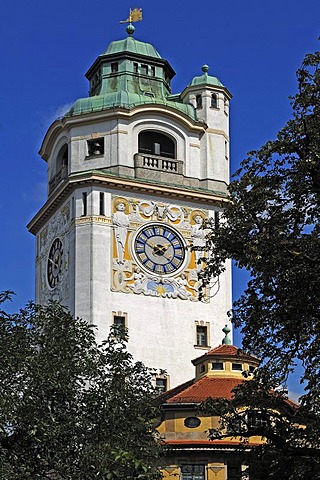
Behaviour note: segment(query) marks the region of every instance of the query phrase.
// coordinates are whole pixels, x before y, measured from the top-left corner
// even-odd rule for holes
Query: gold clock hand
[[[58,264],[54,262],[51,258],[48,258],[49,262],[51,262],[54,266],[58,267]]]

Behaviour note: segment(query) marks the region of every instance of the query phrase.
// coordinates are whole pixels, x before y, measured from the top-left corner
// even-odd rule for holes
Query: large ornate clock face
[[[139,229],[136,234],[133,241],[133,250],[138,264],[143,268],[152,273],[160,275],[170,275],[181,269],[184,263],[186,252],[186,248],[183,240],[179,233],[174,228],[167,225],[159,223],[152,223]]]
[[[53,288],[57,285],[60,279],[61,275],[63,259],[63,248],[61,240],[57,237],[53,242],[51,247],[49,253],[47,264],[47,276],[49,287]]]

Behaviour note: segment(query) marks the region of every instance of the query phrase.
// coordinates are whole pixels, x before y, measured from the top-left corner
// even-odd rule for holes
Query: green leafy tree
[[[320,51],[307,55],[297,74],[298,86],[297,94],[292,98],[292,117],[273,141],[269,141],[257,151],[250,152],[241,165],[230,185],[230,200],[218,229],[211,226],[208,241],[209,258],[201,280],[208,285],[212,276],[217,277],[224,269],[224,261],[228,258],[233,258],[237,266],[248,270],[250,278],[242,296],[235,302],[232,314],[234,325],[242,330],[244,349],[257,355],[262,359],[262,367],[257,371],[254,388],[255,395],[250,395],[248,384],[244,393],[237,394],[242,402],[249,401],[256,410],[273,388],[286,385],[287,377],[293,370],[297,358],[304,368],[301,378],[306,388],[298,415],[303,417],[306,424],[305,430],[295,428],[295,413],[291,424],[278,439],[269,431],[267,445],[260,449],[265,453],[260,458],[260,472],[265,465],[265,460],[274,467],[258,475],[256,465],[256,478],[320,478],[320,314],[320,72],[319,67]],[[274,457],[273,463],[267,455],[267,446]],[[281,463],[287,466],[287,470],[280,470]],[[237,403],[229,404],[231,411]]]
[[[4,480],[91,480],[156,479],[161,478],[158,468],[160,455],[159,439],[153,425],[153,420],[157,414],[150,374],[147,368],[139,362],[135,363],[126,348],[127,335],[125,331],[113,330],[107,340],[100,346],[96,345],[94,329],[81,319],[75,319],[60,305],[53,303],[46,307],[31,304],[17,314],[9,314],[0,310],[0,478]],[[7,292],[0,296],[1,303],[10,296]]]

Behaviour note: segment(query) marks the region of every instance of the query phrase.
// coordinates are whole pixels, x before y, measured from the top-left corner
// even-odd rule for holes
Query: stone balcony
[[[151,180],[155,180],[167,182],[180,183],[183,178],[183,171],[184,163],[183,161],[155,155],[136,153],[134,156],[135,177],[146,178]]]
[[[162,172],[178,174],[183,174],[183,161],[155,155],[147,155],[138,153],[134,155],[134,162],[135,168],[145,168],[155,170]]]

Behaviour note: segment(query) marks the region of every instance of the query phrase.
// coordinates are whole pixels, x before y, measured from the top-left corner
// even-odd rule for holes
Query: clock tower
[[[201,74],[192,80],[181,93],[171,93],[171,81],[175,73],[168,61],[162,58],[154,47],[133,37],[134,27],[130,24],[127,28],[128,37],[111,43],[89,69],[86,75],[90,85],[89,97],[78,99],[68,112],[50,126],[41,146],[40,154],[48,166],[48,199],[27,227],[37,238],[36,257],[36,302],[43,304],[53,299],[67,306],[72,313],[98,326],[98,341],[105,339],[112,324],[125,325],[129,332],[129,349],[136,359],[155,369],[156,381],[160,389],[172,387],[190,378],[193,372],[191,360],[220,343],[221,330],[227,322],[226,313],[231,307],[231,272],[229,262],[220,278],[206,293],[202,300],[198,300],[198,274],[201,269],[205,239],[204,220],[213,217],[216,223],[227,199],[226,189],[229,179],[229,91],[216,77],[209,75],[209,66],[203,65]]]

